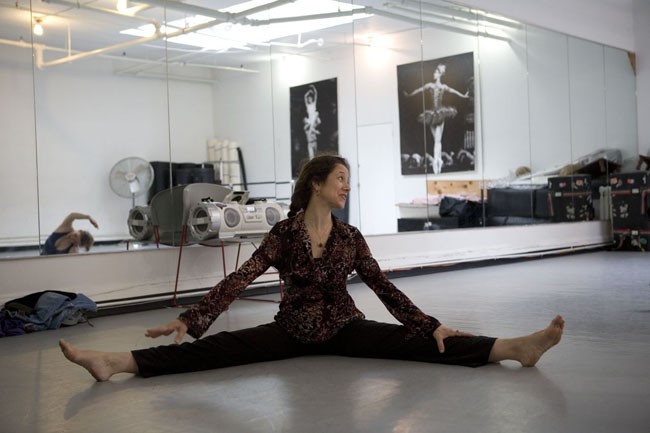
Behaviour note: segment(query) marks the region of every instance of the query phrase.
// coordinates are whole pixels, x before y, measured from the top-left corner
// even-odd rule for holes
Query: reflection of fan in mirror
[[[109,183],[112,190],[119,196],[132,199],[132,207],[135,207],[135,197],[147,193],[153,182],[154,174],[153,168],[149,162],[139,157],[129,157],[121,160],[116,163],[111,170],[109,176]]]

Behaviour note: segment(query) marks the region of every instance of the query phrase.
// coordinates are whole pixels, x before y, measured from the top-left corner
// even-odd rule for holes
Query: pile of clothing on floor
[[[62,326],[69,326],[88,321],[86,314],[97,311],[97,304],[84,295],[60,291],[41,291],[5,303],[4,307],[0,312],[0,337],[20,335],[28,333],[50,329],[56,329]]]

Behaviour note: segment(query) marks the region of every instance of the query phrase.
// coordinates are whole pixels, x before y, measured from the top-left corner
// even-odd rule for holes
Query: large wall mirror
[[[39,256],[39,247],[70,211],[92,214],[100,226],[96,230],[85,221],[76,221],[75,228],[89,229],[97,241],[90,253],[124,251],[135,246],[126,221],[133,206],[147,206],[149,192],[120,196],[110,184],[109,175],[116,164],[127,158],[155,165],[154,176],[168,189],[176,169],[187,164],[213,170],[215,179],[249,191],[251,197],[288,201],[297,161],[314,151],[335,149],[350,160],[353,187],[345,217],[368,235],[417,230],[550,223],[550,216],[539,209],[548,195],[535,197],[551,176],[588,169],[595,175],[634,167],[638,154],[633,59],[623,51],[443,1],[187,1],[83,1],[53,0],[46,2],[17,1],[3,4],[0,13],[0,125],[3,132],[0,189],[4,204],[0,213],[1,258]],[[441,212],[444,198],[471,199],[472,218]],[[493,204],[511,201],[516,193],[517,211],[501,212]]]

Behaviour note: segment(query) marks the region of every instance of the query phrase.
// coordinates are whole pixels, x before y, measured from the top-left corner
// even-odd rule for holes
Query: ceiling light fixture
[[[128,7],[128,0],[117,0],[116,5],[116,10],[123,13],[127,11]]]
[[[44,32],[42,25],[42,19],[40,18],[36,18],[35,21],[33,28],[33,33],[38,36],[42,36]]]

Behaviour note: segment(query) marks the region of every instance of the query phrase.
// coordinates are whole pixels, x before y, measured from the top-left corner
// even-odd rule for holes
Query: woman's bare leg
[[[131,352],[104,352],[88,350],[82,350],[75,347],[61,339],[59,345],[65,357],[72,362],[84,367],[97,381],[106,381],[113,375],[117,373],[129,373],[138,374],[138,368],[132,355]]]
[[[534,366],[545,352],[559,342],[562,336],[564,325],[564,321],[562,317],[558,315],[551,322],[547,328],[527,336],[522,337],[496,340],[489,356],[489,362],[498,362],[504,360],[515,360],[521,363],[523,366],[530,367]]]

